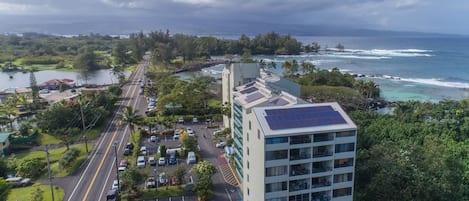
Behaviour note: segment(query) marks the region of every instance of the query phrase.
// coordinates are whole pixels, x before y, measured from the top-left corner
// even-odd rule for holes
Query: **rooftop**
[[[241,105],[246,108],[250,108],[256,106],[282,106],[286,105],[297,104],[300,102],[298,98],[286,92],[272,92],[269,87],[264,84],[266,83],[259,79],[255,80],[257,81],[252,82],[236,87],[236,91],[234,92],[235,98]]]
[[[5,140],[7,140],[9,136],[14,134],[14,132],[0,132],[0,142],[2,143],[7,141]]]
[[[253,109],[254,112],[266,136],[271,135],[277,135],[293,133],[312,132],[328,130],[332,131],[337,130],[356,129],[356,125],[351,120],[337,103],[322,103],[318,104],[308,104],[285,106],[258,107]]]

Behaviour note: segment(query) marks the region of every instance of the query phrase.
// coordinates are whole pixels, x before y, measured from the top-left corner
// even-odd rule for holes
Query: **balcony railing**
[[[312,184],[312,188],[318,188],[327,186],[331,186],[331,182],[327,181],[325,182],[323,182]]]
[[[292,166],[291,165],[290,176],[297,176],[301,175],[310,174],[310,170],[308,168],[301,165],[294,165],[296,166]]]
[[[320,152],[315,152],[313,155],[314,158],[325,157],[332,156],[333,154],[333,152],[331,151],[322,151]]]
[[[290,182],[290,186],[289,191],[291,192],[296,191],[305,190],[310,188],[310,185],[305,181],[292,181],[294,182]]]
[[[325,172],[332,171],[332,168],[330,167],[320,167],[316,168],[312,168],[312,173],[316,173]]]

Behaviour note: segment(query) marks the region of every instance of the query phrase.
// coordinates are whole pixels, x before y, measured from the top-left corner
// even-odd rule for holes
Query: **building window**
[[[346,137],[355,136],[355,131],[344,131],[342,132],[338,132],[336,133],[336,137]]]
[[[273,160],[287,159],[288,157],[288,150],[277,150],[275,151],[269,151],[265,152],[265,155],[266,161]]]
[[[249,141],[249,133],[246,133],[246,140]]]
[[[334,137],[333,133],[324,133],[320,134],[316,134],[314,135],[313,142],[317,142],[332,141]]]
[[[247,174],[247,182],[249,182],[249,174]]]
[[[288,141],[288,137],[277,137],[273,138],[266,138],[265,140],[266,142],[264,143],[269,144],[276,144],[287,143]]]
[[[348,182],[353,180],[353,174],[351,173],[344,173],[346,174],[342,174],[334,175],[334,183]]]
[[[290,137],[290,144],[298,144],[311,143],[311,136],[309,135],[302,135],[298,136],[294,136]]]
[[[247,155],[251,154],[250,153],[249,147],[247,147]]]
[[[287,166],[278,166],[276,167],[270,167],[265,169],[265,173],[266,177],[277,176],[285,175],[287,172]]]
[[[257,138],[260,139],[260,130],[258,128],[257,133]]]
[[[287,201],[287,198],[285,197],[281,197],[279,198],[273,198],[267,199],[264,201]]]
[[[335,147],[335,153],[339,153],[346,152],[354,151],[354,143],[349,143],[345,144],[337,144]]]
[[[334,168],[338,168],[347,167],[353,166],[353,158],[348,158],[344,159],[339,159],[334,161]]]
[[[250,190],[251,189],[247,188],[247,194],[250,195]]]
[[[250,167],[250,164],[248,160],[247,162],[247,169],[251,168]]]
[[[287,189],[287,182],[278,182],[276,183],[270,183],[265,185],[265,189],[266,193],[281,191],[286,191]]]
[[[249,130],[251,130],[251,121],[249,121],[248,124]]]
[[[309,194],[303,194],[299,195],[289,196],[289,201],[309,201]]]
[[[333,192],[333,197],[337,197],[348,196],[352,195],[352,189],[350,186],[349,188],[335,189]]]

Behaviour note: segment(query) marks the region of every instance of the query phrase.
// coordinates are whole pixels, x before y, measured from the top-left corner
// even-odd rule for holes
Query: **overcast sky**
[[[408,31],[461,34],[469,35],[469,28],[467,21],[469,17],[469,0],[324,0],[0,0],[0,31],[13,30],[23,25],[22,30],[28,30],[23,26],[30,25],[36,27],[42,24],[46,27],[65,25],[69,23],[80,23],[80,26],[99,26],[93,24],[95,19],[102,21],[111,20],[121,20],[132,21],[118,25],[123,29],[146,29],[151,24],[164,29],[173,27],[179,24],[190,25],[194,27],[201,23],[205,25],[215,24],[232,23],[256,25],[268,24],[270,26],[293,25],[328,25],[353,28],[362,28],[384,30]]]

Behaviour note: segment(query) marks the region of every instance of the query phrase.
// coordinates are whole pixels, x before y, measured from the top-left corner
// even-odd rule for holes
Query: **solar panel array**
[[[258,90],[259,89],[255,87],[252,87],[245,89],[239,92],[242,94],[248,94]]]
[[[266,119],[269,126],[272,130],[288,129],[293,128],[299,128],[330,125],[338,124],[342,124],[346,123],[340,113],[336,111],[330,106],[313,106],[311,107],[292,108],[282,109],[275,109],[265,110],[266,114],[267,114]]]
[[[260,99],[264,97],[264,95],[258,92],[251,94],[247,96],[246,95],[245,101],[249,103],[250,103],[256,100]]]
[[[247,88],[252,86],[256,83],[254,82],[252,82],[247,84],[246,83],[245,88]]]

